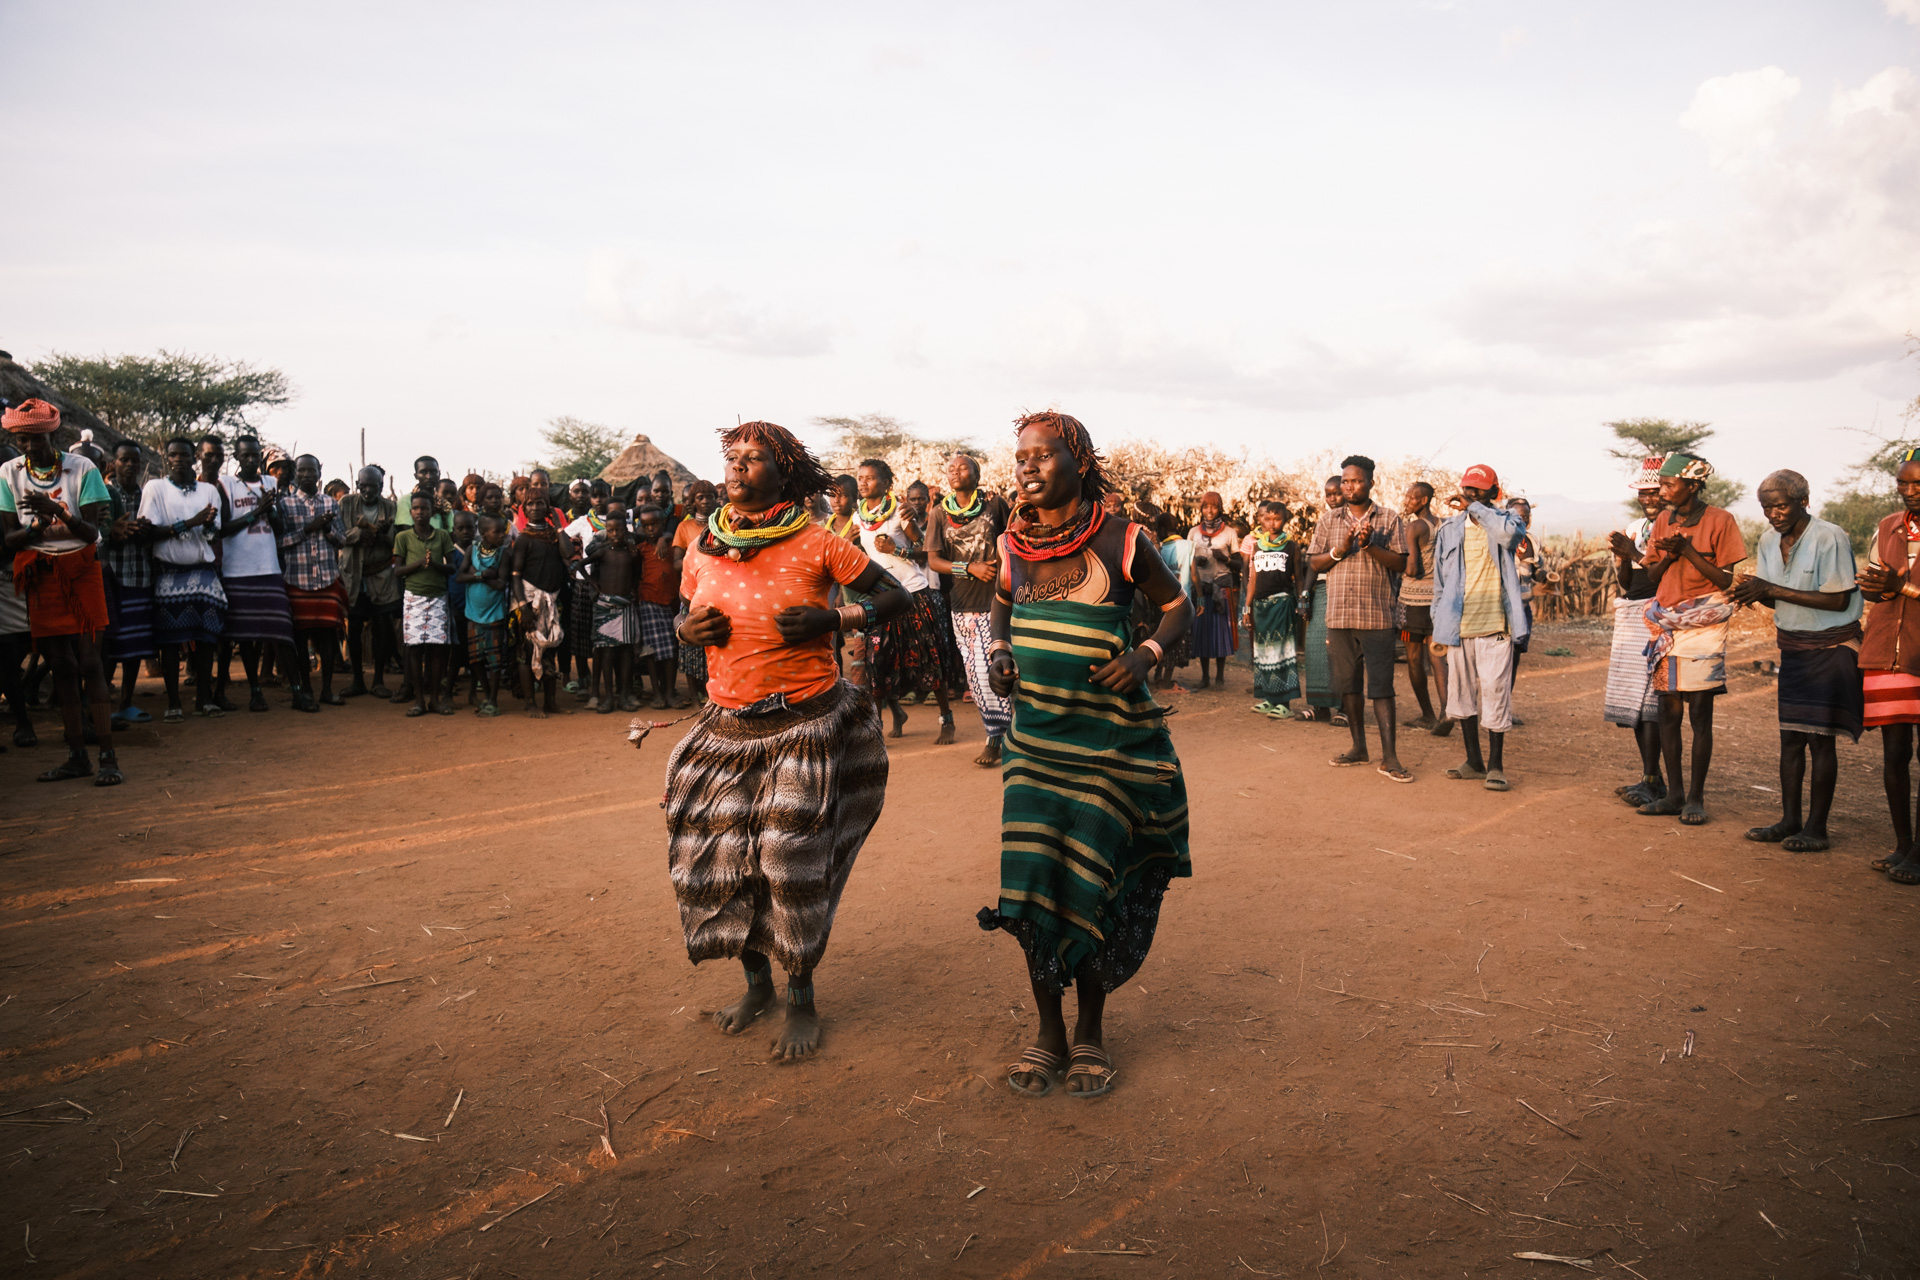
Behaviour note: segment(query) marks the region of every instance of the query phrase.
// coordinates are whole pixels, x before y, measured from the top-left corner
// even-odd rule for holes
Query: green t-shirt
[[[408,565],[427,555],[429,566],[415,571],[405,578],[405,590],[408,594],[426,597],[444,597],[447,590],[447,562],[455,547],[450,533],[434,528],[430,540],[422,539],[412,527],[404,527],[397,533],[394,543],[394,554],[397,565]]]

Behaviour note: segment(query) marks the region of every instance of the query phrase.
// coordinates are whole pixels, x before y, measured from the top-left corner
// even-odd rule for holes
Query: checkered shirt
[[[278,535],[286,583],[291,586],[305,591],[317,591],[331,586],[339,577],[338,551],[327,537],[327,531],[307,532],[304,525],[318,514],[326,513],[331,519],[331,532],[337,537],[345,536],[338,501],[319,491],[311,497],[294,487],[279,501],[287,531]]]
[[[101,561],[119,584],[125,587],[148,588],[153,585],[154,575],[150,545],[146,540],[130,538],[116,543],[111,537],[109,530],[102,530],[103,536],[98,548]],[[116,484],[110,486],[111,519],[116,521],[123,516],[139,514],[140,495],[137,491],[129,495]]]
[[[1327,584],[1327,627],[1388,631],[1399,628],[1398,574],[1391,573],[1366,552],[1350,554],[1346,550],[1355,531],[1365,526],[1369,543],[1405,555],[1410,549],[1404,521],[1376,500],[1364,521],[1355,518],[1350,508],[1344,506],[1327,513],[1318,521],[1309,546],[1309,557],[1339,553],[1341,558],[1322,576]]]

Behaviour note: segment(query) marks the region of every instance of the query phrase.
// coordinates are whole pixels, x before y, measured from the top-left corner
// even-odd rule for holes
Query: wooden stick
[[[411,977],[390,979],[371,982],[325,991],[320,994],[331,996],[347,992],[408,982],[418,980],[418,975]]]
[[[617,1157],[610,1140],[610,1121],[605,1103],[603,1100],[599,1107],[603,1128],[600,1140],[601,1144],[609,1159],[617,1161]]]
[[[1581,1139],[1579,1135],[1558,1122],[1551,1119],[1522,1099],[1515,1098],[1515,1101],[1540,1118],[1577,1140]]]
[[[1386,1004],[1390,1004],[1394,1002],[1383,998],[1369,996],[1361,994],[1327,988],[1318,984],[1313,984],[1315,988],[1332,994],[1340,995],[1346,998],[1363,1000]]]
[[[485,1224],[477,1229],[483,1233],[515,1214],[547,1197],[560,1188],[556,1186],[527,1201],[490,1222]]]
[[[443,1130],[449,1127],[454,1116],[460,1106],[464,1096],[464,1090],[462,1087],[458,1092],[455,1102],[450,1110],[446,1119],[443,1123]]]
[[[1710,890],[1714,892],[1724,894],[1724,890],[1718,888],[1680,872],[1676,871],[1672,873],[1683,879]]]
[[[1914,1111],[1905,1113],[1867,1118],[1856,1122],[1862,1124],[1897,1120],[1920,1117],[1920,1111]]]
[[[977,1237],[977,1233],[970,1233],[968,1237],[963,1242],[956,1254],[954,1260],[957,1261],[964,1252],[973,1239]]]
[[[647,1104],[661,1096],[679,1082],[680,1077],[676,1079],[641,1101],[623,1119],[623,1124],[630,1122],[634,1115]]]
[[[50,1009],[44,1016],[49,1016],[67,1005],[95,992],[101,988],[97,984],[95,988],[64,1001]]]

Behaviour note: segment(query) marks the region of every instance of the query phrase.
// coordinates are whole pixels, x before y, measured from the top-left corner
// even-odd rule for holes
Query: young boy
[[[679,574],[673,563],[671,545],[667,538],[665,512],[648,506],[638,512],[639,638],[649,658],[653,687],[653,706],[664,709],[670,702],[682,708],[692,704],[685,695],[674,697],[678,671],[677,644],[673,628],[674,612],[677,606]]]
[[[446,694],[449,706],[463,670],[467,669],[468,623],[465,614],[466,585],[461,576],[470,557],[476,534],[475,517],[465,509],[456,507],[452,520],[452,538],[455,546],[448,558],[448,604],[450,624],[450,646],[447,657]],[[476,706],[477,677],[469,681],[468,707]],[[452,481],[443,481],[443,487]]]
[[[450,533],[433,525],[434,500],[428,493],[416,492],[410,497],[411,526],[401,528],[394,540],[395,572],[404,582],[403,637],[408,682],[415,693],[415,704],[406,713],[410,718],[427,715],[430,692],[438,714],[453,715],[452,700],[441,692],[450,641],[448,598],[448,570],[454,544]]]
[[[458,575],[466,590],[465,609],[468,626],[468,664],[476,681],[484,681],[484,699],[474,713],[485,718],[499,716],[498,704],[501,680],[512,669],[513,649],[507,621],[506,598],[511,583],[509,554],[505,548],[507,524],[503,515],[481,515],[478,522],[479,540]]]
[[[512,545],[512,588],[514,616],[525,644],[519,646],[519,665],[528,717],[543,719],[556,712],[556,673],[550,657],[563,641],[559,596],[570,569],[563,534],[549,521],[550,509],[544,488],[530,486],[523,510],[526,525]]]
[[[635,602],[638,573],[638,550],[629,539],[624,509],[613,507],[605,512],[603,533],[589,541],[585,554],[587,574],[594,593],[591,636],[591,694],[588,707],[606,715],[619,707],[633,711],[640,705],[631,695],[635,650],[640,638],[640,624]]]
[[[1251,710],[1280,720],[1292,717],[1290,702],[1301,695],[1294,624],[1301,559],[1298,546],[1283,533],[1290,514],[1280,502],[1262,502],[1257,511],[1258,525],[1245,558],[1249,590],[1245,615],[1253,634],[1254,692],[1260,697]]]

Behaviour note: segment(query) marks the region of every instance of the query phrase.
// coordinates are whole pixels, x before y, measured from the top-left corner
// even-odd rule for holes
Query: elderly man
[[[1462,726],[1466,762],[1447,772],[1448,778],[1482,780],[1485,790],[1509,791],[1503,760],[1504,735],[1513,727],[1511,696],[1516,649],[1530,636],[1530,618],[1524,604],[1515,555],[1527,532],[1518,512],[1493,505],[1500,496],[1499,480],[1492,467],[1477,465],[1463,473],[1460,491],[1446,503],[1457,514],[1443,523],[1433,537],[1434,574],[1433,637],[1447,651],[1447,715]],[[1489,734],[1486,756],[1480,751],[1479,730],[1483,723]]]
[[[1770,474],[1758,487],[1759,502],[1771,528],[1760,537],[1756,573],[1736,581],[1730,593],[1739,603],[1772,607],[1781,654],[1777,693],[1781,743],[1780,766],[1782,817],[1778,823],[1748,830],[1747,840],[1780,844],[1789,852],[1821,852],[1829,848],[1827,822],[1838,774],[1836,740],[1843,733],[1856,743],[1863,726],[1864,700],[1857,656],[1862,634],[1859,621],[1863,607],[1850,540],[1844,529],[1809,514],[1809,484],[1798,472],[1783,470]],[[1809,753],[1812,758],[1812,787],[1802,822],[1802,800]]]
[[[385,682],[386,667],[398,638],[396,628],[402,611],[401,586],[392,569],[397,504],[381,495],[384,474],[380,467],[369,465],[357,473],[355,490],[340,501],[341,550],[338,572],[348,600],[348,653],[351,675],[347,697],[371,694],[384,700],[393,697]],[[371,623],[373,671],[371,689],[362,677],[362,635]]]
[[[101,475],[88,458],[55,448],[52,435],[60,426],[60,410],[42,400],[29,399],[5,411],[0,423],[23,454],[0,465],[0,540],[13,564],[16,590],[26,597],[33,644],[52,664],[69,753],[66,762],[37,776],[43,783],[94,776],[97,787],[123,782],[114,751],[108,691],[97,640],[109,622],[104,583],[97,550],[103,526],[110,521],[111,499]],[[97,776],[86,752],[83,715],[90,712],[101,753]]]
[[[1661,495],[1666,504],[1650,535],[1651,553],[1642,566],[1660,576],[1653,603],[1645,610],[1651,682],[1660,699],[1659,723],[1666,775],[1670,782],[1665,797],[1640,806],[1637,812],[1649,816],[1678,816],[1684,825],[1702,825],[1708,821],[1703,792],[1713,750],[1713,697],[1725,692],[1725,653],[1735,604],[1725,591],[1732,583],[1732,568],[1747,557],[1747,548],[1734,518],[1726,510],[1708,505],[1702,494],[1714,468],[1698,455],[1675,452],[1660,467]],[[1683,717],[1692,725],[1693,737],[1687,793],[1683,802],[1678,794]]]
[[[1665,455],[1644,458],[1631,483],[1643,515],[1610,536],[1618,593],[1613,602],[1613,634],[1603,705],[1604,721],[1634,731],[1642,765],[1640,780],[1617,788],[1615,793],[1633,808],[1664,798],[1668,782],[1662,775],[1658,695],[1653,691],[1645,656],[1647,639],[1643,615],[1658,585],[1658,567],[1651,571],[1643,567],[1647,560],[1654,522],[1664,507],[1659,474]]]

